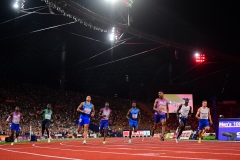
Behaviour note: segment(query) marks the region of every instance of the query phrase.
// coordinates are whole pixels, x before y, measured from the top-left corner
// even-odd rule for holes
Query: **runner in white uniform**
[[[99,115],[101,118],[99,129],[100,129],[100,133],[104,136],[103,140],[103,144],[106,144],[106,140],[105,140],[107,136],[107,133],[109,125],[109,119],[111,115],[111,109],[109,107],[109,102],[106,102],[105,105],[105,107],[100,110]],[[103,131],[104,129],[104,133]]]
[[[15,108],[15,112],[11,113],[7,120],[7,125],[9,121],[12,117],[11,130],[11,134],[10,138],[12,143],[11,144],[11,145],[15,144],[12,142],[17,142],[17,139],[19,135],[20,131],[20,122],[23,121],[23,117],[21,113],[19,112],[20,108],[18,106]],[[16,137],[14,141],[14,133],[16,130]]]
[[[190,106],[188,106],[189,100],[187,97],[185,100],[185,104],[181,104],[178,109],[176,115],[177,113],[177,119],[179,119],[179,126],[176,131],[177,132],[176,143],[178,143],[178,139],[179,140],[182,133],[185,128],[187,121],[188,117],[190,117],[192,112],[192,107]]]
[[[201,139],[205,132],[206,131],[208,131],[210,129],[209,120],[211,125],[213,124],[211,117],[210,110],[207,106],[207,102],[208,101],[204,100],[202,102],[202,107],[199,108],[196,115],[196,118],[199,119],[199,134],[198,132],[199,138],[198,143],[201,143]]]

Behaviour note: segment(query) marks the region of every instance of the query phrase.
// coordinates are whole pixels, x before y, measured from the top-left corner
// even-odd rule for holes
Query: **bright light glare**
[[[199,57],[200,56],[199,53],[195,53],[195,57]]]
[[[18,7],[19,9],[19,4],[17,3],[16,3],[12,6],[17,9]]]
[[[114,33],[110,34],[110,41],[113,41],[114,39],[114,34],[112,34]]]
[[[118,0],[106,0],[105,1],[114,3]]]

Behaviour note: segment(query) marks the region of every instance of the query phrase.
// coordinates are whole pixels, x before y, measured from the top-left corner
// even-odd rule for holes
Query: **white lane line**
[[[131,148],[129,148],[130,146],[131,145],[126,145],[124,146],[129,147],[127,148],[111,148],[112,145],[108,147],[105,147],[101,146],[101,148],[110,149],[115,149],[128,150],[126,149],[136,150],[149,151],[153,151],[150,149],[155,149],[155,148],[159,149],[159,147],[153,147],[145,145],[145,148],[149,148],[147,149]],[[228,153],[222,153],[223,150],[235,151],[239,151],[240,150],[224,149],[209,149],[208,147],[208,150],[218,151],[220,150],[221,152],[220,153],[210,152],[201,152],[202,153],[215,154],[232,155],[240,155],[240,154],[232,153],[226,152]],[[198,147],[190,148],[186,148],[186,146],[183,146],[185,150],[189,149],[190,150],[192,151],[186,151],[188,153],[193,153],[193,154],[197,153],[201,153],[199,152],[195,152],[191,150],[196,149],[203,149],[202,147],[200,148],[201,147],[196,148]],[[73,145],[60,143],[60,145],[72,147],[77,147],[82,148],[82,145],[80,146]],[[160,151],[168,152],[183,153],[184,151],[180,151],[164,150],[160,149]],[[96,147],[92,145],[90,146],[84,146],[84,148],[98,148],[100,147]],[[179,148],[177,147],[168,147],[164,146],[164,148]],[[134,145],[133,147],[139,147],[135,145]]]
[[[25,152],[17,151],[6,149],[0,148],[0,150],[11,152],[25,154],[31,155],[44,157],[53,158],[63,159],[72,160],[84,160],[82,159],[71,158],[65,157],[55,156],[40,154],[28,152]]]
[[[214,159],[198,158],[183,157],[173,156],[169,156],[159,155],[162,154],[166,154],[164,153],[157,153],[159,154],[153,153],[139,153],[135,154],[120,152],[112,152],[100,151],[84,150],[80,149],[78,150],[68,149],[56,148],[48,147],[44,147],[34,146],[37,148],[47,148],[53,150],[62,150],[78,152],[80,151],[83,152],[97,153],[104,154],[109,154],[126,155],[137,156],[154,157],[165,158],[178,159],[182,159],[199,160],[220,160],[218,159]]]

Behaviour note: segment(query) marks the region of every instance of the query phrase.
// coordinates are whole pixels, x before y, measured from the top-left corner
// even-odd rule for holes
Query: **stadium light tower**
[[[17,10],[18,11],[25,9],[24,8],[24,6],[25,0],[14,0],[13,8]]]
[[[195,62],[200,63],[205,62],[206,61],[205,56],[204,54],[195,53]]]
[[[115,43],[118,39],[120,35],[120,34],[117,28],[115,27],[111,27],[113,28],[109,29],[109,40],[113,43]]]

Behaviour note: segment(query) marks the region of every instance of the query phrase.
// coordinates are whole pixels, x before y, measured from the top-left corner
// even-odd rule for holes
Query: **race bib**
[[[107,114],[105,114],[105,118],[109,118],[109,113]]]
[[[13,123],[19,123],[20,122],[19,118],[14,118],[13,121]]]
[[[45,119],[46,119],[50,120],[51,118],[51,114],[45,114]]]
[[[165,111],[165,107],[164,106],[160,106],[159,109],[161,111]]]
[[[86,107],[85,112],[86,114],[90,114],[91,113],[91,109],[87,108]]]
[[[184,117],[188,116],[189,111],[184,111],[183,114],[183,116],[186,116]]]
[[[139,114],[132,114],[132,117],[133,119],[137,119],[138,115]]]

